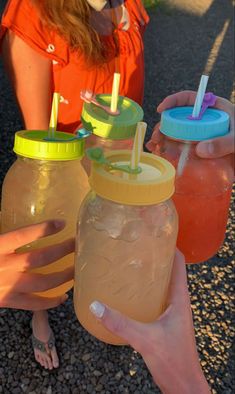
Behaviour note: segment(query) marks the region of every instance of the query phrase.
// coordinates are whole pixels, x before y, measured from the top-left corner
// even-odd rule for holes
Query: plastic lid
[[[92,131],[96,135],[103,138],[108,139],[117,140],[126,139],[134,137],[136,129],[137,123],[143,120],[144,113],[141,107],[137,103],[130,99],[126,97],[119,96],[118,101],[118,108],[121,114],[117,115],[110,115],[106,113],[103,109],[91,103],[84,103],[81,117],[83,125],[87,130]],[[96,96],[97,101],[104,105],[110,106],[111,100],[111,95],[105,94],[100,94]]]
[[[118,203],[130,205],[153,205],[164,201],[168,199],[173,195],[174,191],[175,170],[173,166],[166,160],[148,153],[142,153],[140,160],[140,166],[143,172],[136,174],[131,174],[118,170],[112,169],[106,165],[103,165],[96,162],[92,162],[91,174],[89,180],[91,188],[100,196],[104,198]],[[126,164],[130,163],[131,152],[127,150],[119,150],[105,153],[105,157],[113,164]]]
[[[193,107],[188,106],[186,107],[177,107],[173,108],[163,111],[161,118],[160,129],[162,133],[166,135],[175,139],[185,140],[192,141],[200,141],[225,135],[229,132],[229,115],[225,112],[217,109],[209,108],[206,110],[201,120],[192,120],[188,119],[188,116],[192,115]]]
[[[48,131],[32,130],[33,131],[23,130],[24,131],[19,131],[15,134],[15,138],[13,151],[18,155],[29,158],[36,159],[47,160],[62,161],[80,159],[84,156],[84,146],[85,142],[84,139],[80,139],[76,138],[73,134],[61,132],[55,132],[54,137],[56,141],[47,140],[48,136]]]

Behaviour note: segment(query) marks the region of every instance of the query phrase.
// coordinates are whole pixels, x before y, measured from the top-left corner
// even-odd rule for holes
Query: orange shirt
[[[66,42],[57,32],[47,29],[42,22],[38,11],[29,0],[9,0],[6,7],[2,18],[0,34],[0,39],[2,39],[7,29],[11,30],[35,50],[44,56],[51,59],[53,63],[53,82],[52,86],[53,90],[61,94],[61,102],[59,110],[58,123],[58,129],[62,131],[73,132],[80,126],[80,119],[83,102],[80,98],[80,90],[90,89],[95,93],[111,93],[112,89],[112,81],[115,70],[115,58],[113,54],[116,52],[115,43],[115,38],[118,39],[120,49],[118,58],[119,70],[121,74],[120,89],[120,94],[129,97],[142,105],[144,82],[144,61],[143,34],[149,18],[142,4],[141,0],[126,0],[125,5],[129,14],[130,22],[130,26],[127,32],[118,27],[110,36],[100,36],[108,46],[110,53],[110,60],[101,66],[88,67],[83,55],[71,50]]]

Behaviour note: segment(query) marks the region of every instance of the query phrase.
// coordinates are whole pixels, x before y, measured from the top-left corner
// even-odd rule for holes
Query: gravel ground
[[[30,312],[1,309],[0,314],[0,393],[8,394],[27,393],[33,394],[70,393],[74,394],[97,393],[122,393],[147,394],[160,392],[155,386],[140,356],[128,347],[112,347],[99,342],[84,331],[75,318],[71,296],[68,302],[50,313],[51,320],[57,339],[57,344],[61,357],[61,367],[53,372],[44,371],[34,362],[29,337]],[[146,119],[151,127],[158,119],[154,109],[163,97],[173,92],[187,88],[196,89],[200,76],[205,69],[212,70],[208,88],[220,96],[232,98],[233,59],[231,55],[233,44],[232,17],[232,1],[226,0],[166,0],[157,12],[151,12],[151,22],[146,34],[146,90],[144,107]],[[234,336],[234,258],[233,254],[234,226],[234,211],[231,210],[224,244],[217,255],[203,264],[188,267],[188,276],[198,349],[203,370],[212,388],[213,393],[234,393],[235,389],[234,379],[235,373],[232,345]],[[0,171],[0,184],[14,157],[11,151],[14,132],[22,127],[20,118],[8,83],[0,64],[0,122],[1,126],[0,141],[1,166]],[[6,1],[0,0],[0,6],[2,9]]]

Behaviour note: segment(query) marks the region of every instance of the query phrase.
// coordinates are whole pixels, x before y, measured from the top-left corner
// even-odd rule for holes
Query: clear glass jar
[[[23,247],[18,251],[29,250],[54,244],[75,236],[77,216],[82,200],[90,188],[88,182],[87,176],[81,164],[80,156],[75,153],[74,158],[66,160],[50,160],[34,159],[18,155],[17,159],[10,168],[6,175],[3,183],[1,207],[2,211],[1,231],[6,232],[24,226],[44,221],[50,219],[61,219],[66,221],[66,226],[60,233],[36,241]],[[61,271],[74,264],[74,252],[47,266],[32,271],[45,274]],[[42,296],[52,297],[64,294],[67,291],[73,286],[73,280],[54,289],[41,293]],[[57,152],[59,158],[62,154]],[[62,146],[66,150],[65,145]]]
[[[93,335],[105,342],[118,345],[124,343],[121,339],[109,332],[98,322],[90,311],[89,306],[94,300],[98,300],[120,311],[130,317],[143,322],[152,322],[163,312],[166,305],[166,298],[175,251],[178,223],[176,210],[170,198],[173,192],[174,178],[171,178],[168,190],[164,190],[159,202],[158,199],[161,187],[161,175],[150,172],[150,167],[159,163],[161,159],[156,159],[153,155],[142,154],[142,162],[143,172],[140,177],[116,172],[108,172],[100,166],[92,167],[91,184],[93,189],[84,200],[79,214],[75,268],[74,305],[77,316],[81,324]],[[127,154],[123,156],[123,152],[117,159],[122,163],[126,161]],[[173,168],[168,162],[166,173],[170,167],[171,174],[175,174]],[[165,167],[165,159],[161,168],[164,173]],[[113,151],[112,160],[117,157]]]
[[[200,124],[191,123],[185,118],[185,125],[183,121],[182,111],[186,111],[187,114],[191,113],[192,107],[181,107],[181,108],[165,111],[172,117],[175,124],[178,125],[178,130],[174,131],[174,127],[163,120],[162,124],[160,127],[163,132],[156,153],[171,162],[176,169],[175,193],[173,198],[179,217],[179,231],[178,235],[177,246],[185,256],[187,263],[196,263],[208,260],[211,257],[218,251],[223,242],[225,234],[231,195],[233,179],[233,174],[232,157],[228,156],[212,159],[200,158],[195,151],[198,141],[207,139],[207,127],[211,126],[211,133],[216,132],[216,124],[220,118],[221,121],[217,128],[221,133],[226,132],[227,123],[223,125],[222,120],[223,116],[228,120],[228,115],[218,110],[209,109],[201,124],[202,129],[200,132]],[[206,115],[209,120],[208,125],[206,125]],[[179,115],[179,119],[175,114],[177,110]],[[196,131],[190,128],[199,127]],[[193,141],[194,136],[197,137],[197,141]],[[184,136],[184,140],[179,138]],[[210,139],[213,135],[208,136]]]
[[[120,114],[116,115],[113,115],[93,103],[84,102],[81,119],[84,128],[90,131],[92,135],[86,139],[86,148],[100,147],[105,152],[111,150],[128,149],[132,149],[137,125],[138,122],[142,121],[144,114],[142,108],[134,101],[127,97],[118,96],[117,108]],[[109,108],[111,103],[111,94],[98,94],[96,97],[97,102]],[[82,161],[84,167],[89,176],[90,173],[90,162],[85,156]]]
[[[109,139],[100,137],[94,134],[91,134],[86,140],[86,149],[94,148],[98,147],[102,148],[104,152],[107,152],[113,150],[123,150],[127,149],[131,150],[133,146],[134,140],[134,136],[125,139],[117,140]],[[88,175],[90,174],[91,168],[91,163],[87,156],[85,155],[82,160],[82,164]]]

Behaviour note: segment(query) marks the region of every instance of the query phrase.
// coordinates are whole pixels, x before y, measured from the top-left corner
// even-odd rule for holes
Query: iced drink
[[[44,139],[48,132],[24,131],[16,133],[15,145],[14,149],[18,157],[8,172],[4,180],[2,195],[2,220],[1,231],[6,232],[24,226],[40,222],[49,219],[61,219],[66,221],[66,226],[64,230],[59,233],[37,241],[20,249],[19,252],[22,251],[54,244],[74,236],[76,231],[76,224],[78,212],[82,201],[89,189],[87,176],[81,164],[80,160],[83,154],[84,142],[77,140],[70,141],[72,135],[64,133],[57,133],[57,136],[60,141],[50,142]],[[73,253],[45,267],[36,269],[33,271],[46,274],[63,270],[68,267],[74,264],[74,255]],[[73,286],[73,282],[71,281],[63,285],[43,293],[40,295],[53,297],[62,294]],[[30,150],[25,149],[27,144]]]
[[[92,168],[90,182],[92,190],[85,199],[80,211],[78,226],[77,243],[77,253],[75,259],[75,276],[74,299],[75,310],[80,323],[93,335],[105,342],[112,344],[123,344],[123,340],[117,337],[105,329],[97,320],[89,310],[89,306],[94,300],[98,300],[120,311],[130,317],[143,322],[150,322],[155,320],[164,310],[174,254],[177,234],[177,215],[173,204],[170,199],[174,189],[174,168],[167,162],[148,154],[142,154],[140,164],[142,172],[138,174],[131,174],[115,169],[109,169],[95,163]],[[107,154],[111,162],[123,166],[127,165],[130,153],[126,151],[118,151]]]

